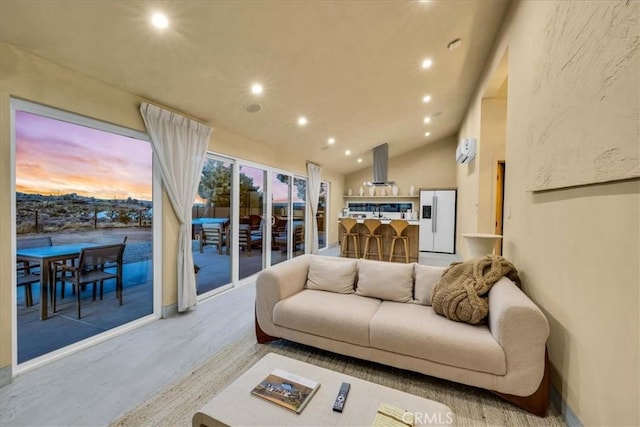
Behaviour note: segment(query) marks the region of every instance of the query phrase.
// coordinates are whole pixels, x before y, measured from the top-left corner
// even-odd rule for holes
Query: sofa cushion
[[[358,282],[356,290],[356,294],[358,295],[399,302],[408,302],[412,301],[413,289],[413,272],[414,264],[404,264],[358,259]]]
[[[351,259],[332,257],[312,256],[310,260],[309,268],[306,285],[307,289],[321,290],[340,293],[353,293],[357,269],[357,260]]]
[[[446,269],[445,267],[438,267],[415,264],[414,271],[414,302],[420,304],[430,306],[431,304],[431,296],[433,287],[438,281]]]
[[[432,307],[414,304],[406,304],[384,301],[373,316],[370,327],[370,335],[371,347],[428,360],[452,366],[499,375],[506,374],[506,364],[504,352],[486,325],[478,326],[452,321],[435,313]]]
[[[354,294],[341,294],[316,290],[304,289],[303,290],[287,298],[280,301],[274,306],[273,315],[273,323],[278,326],[332,339],[363,346],[369,346],[369,324],[372,317],[380,305],[381,301],[377,299],[361,297]]]

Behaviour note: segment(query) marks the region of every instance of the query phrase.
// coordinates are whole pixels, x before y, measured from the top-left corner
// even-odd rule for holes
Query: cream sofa
[[[548,403],[548,371],[545,345],[549,331],[546,317],[513,282],[504,277],[495,284],[489,294],[489,317],[486,325],[473,325],[452,321],[435,313],[430,304],[431,289],[445,269],[414,264],[403,264],[312,255],[304,255],[263,270],[258,276],[256,286],[256,333],[258,342],[265,343],[278,337],[330,351],[487,389],[535,414],[545,416]]]

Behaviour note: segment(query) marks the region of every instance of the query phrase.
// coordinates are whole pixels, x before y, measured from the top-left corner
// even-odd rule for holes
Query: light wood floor
[[[180,379],[211,356],[254,328],[255,283],[251,283],[222,293],[198,305],[197,309],[170,319],[157,321],[19,376],[9,385],[0,390],[0,425],[4,427],[15,426],[105,426],[168,385]],[[454,255],[428,254],[421,253],[420,264],[445,265],[459,259]],[[332,248],[324,254],[337,255],[337,249]]]

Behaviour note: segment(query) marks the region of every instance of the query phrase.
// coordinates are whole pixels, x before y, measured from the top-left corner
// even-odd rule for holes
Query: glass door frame
[[[264,184],[264,212],[265,217],[263,235],[262,269],[271,266],[272,242],[272,224],[267,218],[271,216],[273,207],[272,194],[273,190],[272,179],[275,174],[281,174],[289,177],[288,200],[287,210],[293,219],[293,201],[294,179],[302,179],[306,181],[305,201],[305,240],[309,233],[310,222],[307,217],[308,203],[308,177],[278,168],[252,161],[234,157],[213,151],[207,151],[206,158],[228,161],[232,166],[231,207],[230,219],[231,231],[230,239],[233,243],[231,247],[231,283],[214,290],[198,296],[198,301],[209,298],[217,292],[248,283],[253,281],[253,275],[243,279],[239,279],[239,262],[240,250],[237,243],[239,239],[240,184],[240,167],[245,166],[262,170],[266,172],[266,178]],[[287,259],[291,259],[293,254],[293,221],[287,221]],[[330,183],[325,181],[327,188],[326,212],[329,212],[330,192]],[[325,219],[325,235],[329,235],[330,223]],[[309,244],[305,241],[305,253],[309,253]],[[328,249],[328,237],[324,246],[320,250]]]
[[[324,225],[325,241],[323,246],[319,246],[319,252],[323,251],[329,248],[328,240],[330,223],[328,220],[328,212],[330,212],[330,183],[327,181],[321,180],[321,185],[324,184],[326,188]],[[317,234],[319,235],[319,230],[316,230]]]
[[[230,222],[229,227],[233,235],[227,237],[227,245],[231,245],[231,242],[236,242],[233,237],[238,235],[236,231],[238,225],[233,223],[235,215],[235,212],[239,212],[239,208],[235,201],[235,196],[236,186],[239,195],[239,187],[234,183],[238,182],[237,163],[237,159],[214,152],[208,151],[205,154],[205,163],[210,160],[215,161],[219,161],[229,163],[231,170],[231,181],[230,186],[231,188],[229,214],[229,218]],[[238,279],[238,263],[237,258],[238,256],[237,245],[232,245],[229,254],[231,258],[230,269],[230,282],[201,294],[197,295],[197,301],[201,302],[210,298],[226,290],[233,288]]]
[[[16,270],[12,268],[11,283],[11,299],[12,303],[11,324],[12,356],[12,376],[26,372],[70,354],[92,346],[161,318],[162,312],[162,293],[163,289],[162,258],[163,188],[160,168],[156,166],[155,155],[152,164],[152,185],[153,211],[152,224],[153,294],[152,313],[130,322],[56,350],[25,362],[18,364],[17,284],[17,275]],[[17,217],[16,206],[16,111],[22,111],[46,117],[145,141],[151,144],[151,139],[147,133],[106,122],[22,99],[10,97],[9,104],[10,138],[11,212],[10,216],[11,226],[10,236],[11,240],[10,247],[11,265],[15,265],[17,260],[16,253],[16,241],[17,237],[16,222]]]

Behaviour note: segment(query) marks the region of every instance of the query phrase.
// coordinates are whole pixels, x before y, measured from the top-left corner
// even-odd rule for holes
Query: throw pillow
[[[444,272],[446,268],[442,267],[438,267],[415,264],[414,271],[414,302],[422,305],[431,306],[431,299],[432,289],[439,280]]]
[[[413,280],[413,274],[414,264],[403,264],[360,259],[358,262],[358,284],[356,290],[356,295],[378,298],[384,300],[399,302],[409,302],[412,300]]]
[[[332,257],[312,256],[310,262],[306,285],[305,287],[309,289],[329,291],[339,293],[353,293],[357,267],[357,261],[354,259],[349,259]]]

